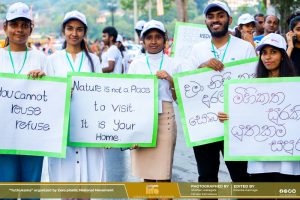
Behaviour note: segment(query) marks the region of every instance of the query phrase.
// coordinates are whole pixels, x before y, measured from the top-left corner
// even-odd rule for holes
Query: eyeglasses
[[[256,21],[257,23],[261,24],[265,23],[262,21]]]

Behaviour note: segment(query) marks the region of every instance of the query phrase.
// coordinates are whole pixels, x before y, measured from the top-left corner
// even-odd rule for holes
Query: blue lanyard
[[[10,46],[8,46],[8,50],[10,58],[11,63],[13,70],[14,74],[16,74],[15,69],[14,63],[11,52]],[[27,54],[28,50],[27,45],[26,47],[25,56],[23,62],[23,63],[19,71],[18,72],[19,75],[23,69],[27,58]]]
[[[229,34],[229,36],[228,41],[224,52],[221,60],[222,64],[225,57],[225,55],[227,51],[227,49],[229,45],[231,38]],[[215,50],[214,45],[211,40],[212,49],[213,49],[214,56],[216,59],[220,59],[216,56],[216,51]]]
[[[151,75],[153,74],[151,70],[150,64],[149,63],[148,54],[146,54],[146,60],[149,71],[150,71]],[[162,69],[163,59],[164,59],[164,55],[162,52],[162,56],[159,69],[160,71]]]

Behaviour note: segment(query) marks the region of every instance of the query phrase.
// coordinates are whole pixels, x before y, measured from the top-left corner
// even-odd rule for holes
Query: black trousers
[[[199,146],[196,146],[193,148],[197,164],[198,172],[199,176],[198,178],[198,182],[218,182],[218,176],[220,161],[220,150],[224,155],[224,145],[223,141],[219,141],[221,142],[217,142]],[[231,178],[233,182],[246,182],[250,181],[249,175],[247,172],[247,161],[225,161],[226,165],[229,171]]]

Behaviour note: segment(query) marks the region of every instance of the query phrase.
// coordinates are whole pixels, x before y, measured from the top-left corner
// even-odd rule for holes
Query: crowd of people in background
[[[284,36],[279,34],[279,18],[274,15],[264,15],[260,13],[253,16],[248,13],[241,14],[233,31],[228,28],[232,23],[232,18],[230,10],[226,3],[217,1],[208,4],[204,9],[205,23],[211,35],[211,39],[195,44],[186,63],[180,67],[170,56],[170,47],[166,29],[163,23],[155,20],[136,22],[135,29],[141,48],[139,54],[133,58],[128,56],[125,38],[117,32],[117,28],[110,26],[103,28],[101,35],[103,40],[97,40],[89,46],[86,40],[88,25],[85,15],[79,11],[74,10],[66,13],[61,22],[61,32],[65,39],[62,48],[58,50],[54,47],[53,38],[49,37],[46,45],[37,44],[33,45],[27,44],[34,25],[27,5],[19,2],[11,5],[7,11],[4,28],[7,37],[5,47],[0,50],[0,71],[15,74],[28,74],[33,77],[50,76],[66,77],[67,72],[82,72],[127,74],[154,74],[159,80],[159,123],[157,143],[157,148],[140,148],[136,145],[131,152],[132,171],[134,175],[148,182],[171,182],[173,159],[177,132],[174,112],[172,103],[177,100],[172,76],[176,73],[206,67],[219,71],[224,70],[224,63],[258,56],[257,78],[263,78],[297,76],[300,74],[300,13],[292,14],[287,21],[290,31]],[[83,148],[67,147],[67,154],[65,159],[49,158],[49,165],[50,181],[66,182],[70,181],[79,182],[96,182],[105,181],[105,176],[104,150],[100,148]],[[300,181],[300,161],[288,162],[253,162],[237,161],[235,162],[226,162],[232,181],[238,182],[257,181]],[[10,155],[0,154],[0,168],[0,182],[8,181],[13,182],[31,181],[40,182],[43,158],[36,156]],[[220,154],[224,149],[224,143],[222,141],[193,147],[199,175],[198,182],[218,182],[218,176],[220,160]],[[226,113],[220,111],[219,116],[220,121],[230,120]]]

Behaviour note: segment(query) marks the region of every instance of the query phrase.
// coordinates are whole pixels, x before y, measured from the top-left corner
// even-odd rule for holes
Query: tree
[[[149,0],[138,0],[138,16],[146,15],[144,16],[146,16],[148,12],[148,8]],[[133,9],[133,0],[120,0],[121,8],[125,10],[132,11]],[[165,12],[169,11],[172,7],[174,2],[174,0],[164,0],[163,3]],[[156,9],[153,8],[156,8],[156,0],[150,0],[152,4],[152,8],[151,13],[152,11],[152,16],[156,16]]]
[[[0,14],[5,13],[7,8],[5,4],[1,4],[0,2]]]
[[[196,6],[199,14],[202,14],[205,7],[207,3],[207,0],[195,0]]]
[[[278,0],[271,0],[271,5],[279,12],[280,16],[280,21],[281,33],[285,33],[288,32],[289,28],[288,26],[289,26],[286,21],[290,15],[296,11],[300,6],[300,0],[284,0],[286,1]]]
[[[183,22],[187,22],[188,20],[188,15],[187,10],[188,0],[176,0],[177,12],[178,16],[178,20]]]

